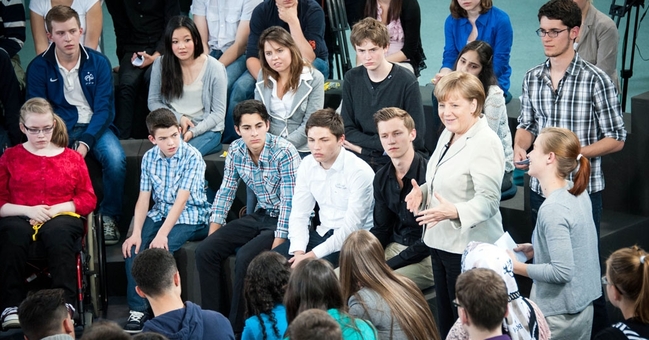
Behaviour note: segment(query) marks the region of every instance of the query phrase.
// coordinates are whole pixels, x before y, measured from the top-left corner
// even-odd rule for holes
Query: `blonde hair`
[[[576,134],[566,128],[551,127],[543,129],[539,135],[544,135],[545,137],[539,144],[545,154],[553,152],[557,160],[557,169],[558,175],[562,178],[566,178],[579,165],[579,169],[573,177],[574,186],[568,191],[575,196],[581,194],[588,186],[590,175],[590,162],[586,157],[580,156],[581,148],[580,142]]]
[[[20,123],[25,127],[24,123],[28,114],[51,114],[53,117],[54,127],[52,132],[51,143],[64,148],[68,146],[69,140],[65,123],[58,115],[54,113],[52,107],[48,101],[42,98],[36,97],[28,100],[23,104],[20,110]]]
[[[445,101],[452,95],[456,94],[470,101],[476,100],[477,104],[475,112],[472,112],[473,116],[479,116],[482,112],[486,96],[485,95],[485,91],[481,81],[475,76],[469,73],[460,71],[453,71],[442,77],[435,87],[434,92],[435,97],[441,102]]]
[[[625,297],[634,302],[634,317],[638,318],[641,322],[645,324],[649,323],[649,258],[646,258],[647,254],[643,249],[637,246],[619,249],[609,256],[606,262],[607,266],[607,274],[611,284]]]
[[[340,279],[343,291],[343,296],[346,301],[354,294],[365,308],[363,301],[356,295],[360,287],[364,287],[373,290],[384,299],[390,308],[392,315],[401,327],[402,331],[406,334],[409,340],[429,339],[438,340],[440,337],[430,308],[419,288],[409,279],[396,273],[386,264],[382,245],[376,237],[367,230],[360,230],[352,233],[345,241],[340,252]],[[408,303],[402,303],[407,299]]]

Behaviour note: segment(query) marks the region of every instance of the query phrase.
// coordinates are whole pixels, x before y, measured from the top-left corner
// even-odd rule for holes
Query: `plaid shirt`
[[[276,238],[288,238],[288,219],[291,211],[293,191],[295,184],[296,174],[301,158],[293,145],[284,139],[267,133],[264,147],[259,157],[257,166],[252,160],[243,139],[237,139],[230,145],[225,162],[223,181],[219,190],[216,195],[212,208],[211,223],[223,224],[235,196],[239,178],[243,180],[246,185],[253,190],[258,200],[258,207],[265,209],[270,216],[279,218],[275,234]]]
[[[622,113],[615,84],[611,80],[603,71],[582,59],[577,53],[567,69],[563,78],[559,81],[557,91],[553,89],[550,73],[550,60],[528,71],[523,82],[521,100],[521,112],[518,120],[519,124],[517,128],[526,130],[536,136],[544,127],[562,127],[573,131],[578,137],[582,146],[590,145],[606,137],[612,138],[619,141],[626,141],[626,132],[623,122]],[[591,165],[591,171],[588,189],[589,194],[604,190],[604,177],[601,166],[601,157],[594,157],[590,159]],[[536,178],[531,178],[530,188],[535,192],[541,194],[540,184]]]
[[[205,188],[205,175],[206,165],[201,155],[195,148],[181,140],[177,152],[170,158],[166,158],[157,146],[147,151],[143,157],[141,170],[140,191],[152,191],[152,196],[155,204],[146,216],[157,222],[167,216],[176,199],[179,190],[188,190],[190,194],[184,209],[180,215],[176,224],[187,224],[196,225],[207,224],[209,213],[209,204],[206,197]]]

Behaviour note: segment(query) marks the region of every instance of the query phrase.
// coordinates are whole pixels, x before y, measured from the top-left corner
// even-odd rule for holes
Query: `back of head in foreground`
[[[359,230],[354,232],[345,240],[340,253],[340,279],[343,291],[343,296],[346,301],[352,296],[356,294],[361,287],[373,290],[384,300],[390,308],[390,312],[409,339],[439,339],[438,331],[429,306],[419,288],[409,279],[394,272],[386,263],[383,247],[378,239],[367,230]]]
[[[74,330],[74,322],[71,317],[65,301],[65,295],[63,289],[45,289],[36,292],[28,296],[20,305],[18,309],[18,314],[21,326],[26,340],[39,340],[49,336],[58,335],[67,335],[73,339],[75,335]]]
[[[303,312],[296,317],[290,325],[286,335],[290,340],[342,340],[342,333],[339,325],[327,312],[319,309],[310,309]]]
[[[246,317],[256,317],[261,325],[265,324],[261,315],[266,314],[270,322],[275,338],[281,338],[285,329],[278,328],[279,321],[273,310],[277,304],[282,304],[286,288],[290,274],[290,266],[286,258],[282,255],[274,251],[264,251],[253,259],[248,266],[244,283],[244,294],[246,301]],[[267,336],[265,327],[261,327],[263,338],[265,340]]]
[[[314,308],[326,311],[330,309],[344,310],[345,305],[339,281],[330,263],[324,260],[318,259],[308,259],[299,263],[297,267],[291,273],[284,298],[284,302],[287,314],[287,320],[289,324],[303,311]]]
[[[501,334],[501,327],[504,319],[508,312],[508,296],[506,284],[499,275],[493,270],[484,268],[475,268],[461,274],[458,278],[456,284],[456,301],[458,308],[458,315],[474,340],[479,340],[472,334]]]
[[[131,269],[131,273],[136,283],[138,292],[143,294],[150,298],[156,299],[168,295],[176,295],[180,298],[180,284],[175,285],[175,277],[178,271],[174,257],[169,251],[159,248],[151,248],[140,252],[135,258]]]
[[[109,320],[97,320],[88,328],[84,332],[80,340],[131,340],[131,336],[124,331],[121,326],[114,322]]]
[[[609,256],[606,262],[606,279],[608,284],[606,285],[607,295],[612,304],[621,310],[625,319],[635,318],[639,322],[649,325],[649,260],[647,252],[637,246],[619,249]]]

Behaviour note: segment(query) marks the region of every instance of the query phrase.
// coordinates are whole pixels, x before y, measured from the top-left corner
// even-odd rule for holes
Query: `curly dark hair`
[[[266,314],[271,322],[273,331],[277,338],[282,336],[277,326],[277,321],[272,311],[275,305],[282,303],[284,295],[290,274],[290,265],[285,257],[276,252],[270,251],[265,251],[254,258],[248,266],[246,276],[244,283],[244,293],[246,301],[246,313],[248,317],[253,316],[257,317],[261,325],[263,340],[268,339],[261,314]]]

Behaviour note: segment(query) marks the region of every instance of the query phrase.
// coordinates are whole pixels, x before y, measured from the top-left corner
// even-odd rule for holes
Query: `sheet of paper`
[[[513,249],[517,247],[516,243],[508,232],[505,232],[494,244],[499,247],[504,249],[511,250],[513,251]],[[524,263],[528,261],[525,255],[522,251],[514,251],[515,256],[518,260],[519,261]]]

